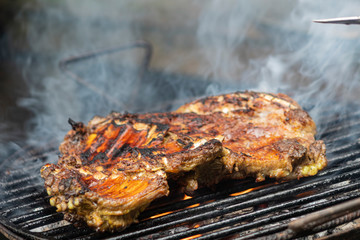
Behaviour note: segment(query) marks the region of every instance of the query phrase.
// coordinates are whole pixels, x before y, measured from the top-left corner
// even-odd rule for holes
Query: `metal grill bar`
[[[360,210],[353,212],[348,214],[344,216],[331,221],[324,224],[318,227],[314,228],[315,231],[318,232],[338,226],[344,223],[348,222],[352,220],[360,217]]]
[[[279,204],[275,206],[266,208],[266,209],[259,210],[253,213],[246,214],[221,221],[203,226],[183,232],[162,238],[162,240],[178,238],[182,238],[206,232],[210,232],[217,229],[221,228],[224,226],[231,226],[239,222],[248,220],[252,220],[257,217],[261,215],[265,215],[267,213],[276,212],[280,210],[285,209],[314,201],[315,199],[319,199],[328,197],[338,193],[337,189],[325,192],[317,195],[313,195],[313,196],[295,200],[295,201]],[[244,225],[237,228],[233,226],[230,230],[222,231],[225,233],[229,232],[234,233],[240,230],[244,230]],[[360,183],[356,183],[351,186],[350,189],[354,190],[360,187]],[[310,207],[306,210],[316,210],[323,206],[320,204],[311,208]],[[332,204],[337,203],[340,200],[335,200]],[[324,206],[330,206],[331,204],[325,203]],[[260,226],[257,222],[256,228]],[[294,216],[296,216],[296,211],[294,211]],[[305,211],[301,213],[308,213],[308,211]],[[280,198],[275,198],[272,200],[279,199]],[[272,218],[277,218],[276,216]],[[360,193],[357,195],[360,196]],[[355,197],[349,198],[351,199]]]
[[[23,239],[33,239],[42,240],[46,240],[46,238],[45,238],[39,234],[30,232],[25,229],[22,229],[20,228],[16,225],[10,222],[7,222],[6,219],[2,216],[0,214],[0,220],[3,224],[4,223],[6,222],[6,229],[13,233],[15,237],[22,240]]]
[[[63,220],[62,214],[53,213],[46,216],[42,216],[38,219],[33,220],[24,222],[19,224],[19,226],[31,231],[32,230],[39,227],[49,224],[58,222]]]
[[[130,238],[149,233],[159,231],[168,227],[181,224],[218,216],[245,208],[258,205],[286,197],[313,189],[319,188],[321,186],[326,186],[332,183],[336,183],[340,180],[346,180],[349,178],[360,176],[360,170],[357,170],[349,174],[340,175],[333,179],[323,180],[288,190],[284,190],[280,192],[277,191],[284,186],[278,186],[278,185],[268,188],[248,193],[248,194],[222,200],[211,203],[206,205],[191,209],[187,209],[183,211],[171,214],[158,219],[154,219],[151,225],[154,227],[138,226],[141,229],[137,232],[128,234],[121,236],[124,238]],[[300,205],[307,201],[310,202],[333,194],[355,189],[360,186],[360,182],[352,185],[347,185],[346,189],[337,189],[333,190],[306,198],[300,199],[286,204]],[[204,231],[209,231],[216,228],[218,224],[208,225],[203,228],[200,227],[186,232],[192,236]],[[221,222],[219,225],[228,225],[237,221],[244,220],[243,217],[248,217],[248,215],[243,215],[238,218],[232,218],[237,220],[227,220],[230,222]],[[217,209],[220,207],[234,202],[235,204],[228,207]],[[280,205],[275,208],[283,209],[287,207],[287,205]],[[271,209],[263,211],[266,213],[276,209]],[[283,185],[291,187],[291,182]],[[268,196],[269,192],[277,192]],[[247,199],[256,199],[254,200],[243,201]],[[261,211],[256,214],[262,214]]]
[[[166,211],[170,210],[171,207],[168,207],[168,209],[162,209],[162,211]],[[248,187],[255,187],[255,185],[248,185]],[[323,172],[319,175],[322,175],[326,173],[327,172]],[[16,189],[14,190],[13,191],[13,192],[17,192],[17,189]],[[349,167],[351,168],[356,167],[354,166],[356,165]],[[210,196],[210,198],[214,197],[216,196]],[[8,203],[11,201],[9,200],[6,202]],[[233,189],[230,191],[234,191]],[[18,200],[20,199],[16,199],[14,200]],[[152,213],[150,214],[154,214],[156,213]],[[194,201],[193,201],[194,203],[196,202]],[[346,165],[345,168],[347,167]],[[23,188],[18,188],[21,189]],[[184,202],[185,204],[185,201]]]
[[[190,215],[192,214],[196,214],[197,213],[193,210],[199,209],[199,211],[202,211],[201,206],[200,207],[192,209],[187,209],[187,210]],[[353,168],[359,165],[354,164],[353,165],[348,167],[347,166],[339,168],[343,171],[347,169],[348,170]],[[273,189],[269,190],[265,189],[260,189],[264,192],[262,194],[266,195],[267,194],[266,191],[276,191],[279,189]],[[332,171],[323,172],[321,175],[326,175],[324,174],[329,173],[331,174],[335,171],[337,170],[333,169],[332,170]],[[226,200],[224,201],[220,201],[218,205],[222,205],[226,203],[226,201],[228,201],[230,200]],[[243,199],[243,196],[239,196],[234,198],[238,198],[240,202],[242,197]],[[170,215],[167,217],[171,218],[174,217],[173,213],[170,217]],[[277,185],[275,186],[272,187],[274,188],[279,188],[279,186]],[[292,182],[288,183],[285,183],[288,185],[292,183]],[[176,222],[172,222],[172,224],[176,224]],[[162,219],[166,221],[166,217],[165,215],[165,219]],[[341,176],[337,177],[340,178],[341,178]],[[156,219],[154,219],[155,221],[156,224]],[[199,217],[202,218],[203,216]],[[213,202],[212,204],[214,204]],[[162,227],[164,227],[163,225]],[[195,212],[192,212],[193,211]],[[166,228],[166,225],[165,226]]]
[[[10,176],[8,179],[9,180],[8,182],[3,182],[5,181],[0,182],[0,186],[12,188],[19,184],[23,184],[32,180],[40,178],[37,176],[31,176],[27,175],[19,179],[11,180]],[[12,177],[14,177],[13,175]],[[6,179],[4,180],[6,181]]]
[[[10,196],[12,195],[19,194],[30,191],[33,191],[42,187],[42,185],[38,184],[36,185],[34,185],[21,187],[14,189],[8,190],[3,192],[4,195],[10,195]]]
[[[24,201],[19,201],[16,206],[11,205],[12,207],[8,209],[7,208],[1,211],[1,215],[4,216],[8,216],[13,214],[13,212],[23,210],[30,209],[32,212],[32,210],[38,208],[36,207],[41,207],[44,205],[45,201],[46,195],[42,195],[42,197],[34,198],[36,199],[28,198],[28,202],[27,200],[25,204]]]
[[[95,239],[104,238],[109,235],[111,234],[107,233],[97,233],[90,229],[85,227],[83,228],[79,228],[75,229],[73,226],[69,225],[61,227],[60,227],[49,230],[50,231],[43,232],[44,235],[48,237],[53,237],[57,239]]]
[[[20,216],[16,216],[16,214],[11,218],[11,222],[15,224],[20,224],[25,222],[30,221],[34,219],[54,213],[54,207],[51,207],[49,204],[48,206],[40,210],[32,212],[27,214],[19,213]]]
[[[337,135],[345,132],[346,134],[347,130],[354,129],[359,129],[360,127],[360,121],[355,121],[353,122],[347,122],[346,124],[338,126],[334,128],[332,128],[324,132],[322,132],[320,137],[323,138],[325,138],[329,136],[333,136],[331,137],[337,136]]]
[[[319,118],[319,124],[317,124],[319,128],[323,129],[324,128],[330,129],[337,126],[342,125],[343,123],[355,120],[358,120],[360,116],[360,110],[358,110],[359,107],[354,105],[354,106],[347,108],[349,109],[353,109],[355,110],[351,112],[346,114],[338,115],[334,115],[334,113],[330,111],[331,112],[326,113],[326,112],[321,113],[322,117]]]
[[[329,152],[329,154],[340,153],[340,154],[344,152],[345,151],[356,150],[358,148],[359,144],[357,143],[351,143],[347,144],[344,144],[343,146],[331,149]]]
[[[326,142],[328,143],[332,143],[342,141],[350,141],[359,137],[360,135],[360,130],[356,130],[355,128],[355,131],[351,131],[351,132],[347,134],[343,134],[339,136],[331,137],[326,138]]]
[[[332,157],[330,162],[329,163],[330,165],[334,165],[339,163],[343,163],[345,161],[349,161],[354,160],[360,156],[360,149],[358,150],[356,150],[349,153],[343,153],[342,155],[338,156]]]
[[[228,229],[223,230],[220,232],[216,232],[205,235],[198,239],[212,239],[221,237],[225,237],[235,233],[254,228],[258,228],[263,227],[267,224],[272,224],[277,221],[288,220],[288,222],[290,218],[301,216],[308,213],[331,206],[334,204],[346,201],[347,200],[360,196],[359,192],[358,195],[354,196],[348,196],[348,197],[325,202],[324,203],[292,211],[288,213],[280,214],[270,217],[261,219],[257,221],[254,221],[248,224],[244,224],[239,226],[234,226]],[[256,235],[261,237],[261,234]],[[307,200],[311,202],[311,199]],[[292,203],[295,204],[297,203]],[[184,236],[179,236],[182,237]]]
[[[37,192],[32,192],[34,193],[30,193],[19,197],[15,197],[11,199],[4,201],[0,202],[0,205],[4,205],[5,203],[7,204],[11,204],[15,202],[15,205],[17,201],[19,201],[23,200],[27,198],[32,198],[30,199],[36,198],[41,196],[41,194]],[[9,210],[8,208],[7,210]]]
[[[264,238],[260,238],[263,236],[267,236],[275,233],[278,232],[285,230],[287,228],[281,223],[279,224],[267,226],[265,229],[259,229],[261,230],[248,234],[244,235],[246,236],[241,236],[238,238],[236,239],[241,240],[251,239],[266,240],[274,240],[276,239],[266,237]]]
[[[6,176],[0,179],[0,193],[7,198],[0,202],[0,221],[14,231],[21,235],[35,239],[45,238],[66,239],[72,238],[79,239],[130,239],[144,237],[148,238],[167,239],[190,237],[196,236],[200,239],[208,239],[221,238],[237,234],[237,238],[242,239],[257,238],[280,232],[285,230],[289,221],[293,218],[343,202],[360,196],[360,160],[360,130],[360,110],[345,119],[341,117],[328,118],[323,126],[328,126],[327,130],[321,134],[328,147],[329,167],[314,177],[280,183],[270,180],[258,184],[252,180],[239,181],[217,191],[199,190],[198,195],[186,200],[182,200],[182,195],[174,196],[167,201],[159,201],[143,213],[140,218],[140,222],[119,233],[98,233],[86,227],[77,229],[72,225],[64,224],[62,214],[56,213],[54,208],[48,204],[48,199],[38,175],[31,175],[30,172],[38,172],[42,164],[47,159],[46,153],[29,161],[17,153],[24,165],[21,169],[8,171]],[[313,233],[338,224],[340,219],[314,229]],[[250,192],[235,196],[228,195],[244,191],[251,188],[257,189]],[[167,215],[152,219],[151,216],[172,211]],[[195,204],[200,206],[191,207]]]

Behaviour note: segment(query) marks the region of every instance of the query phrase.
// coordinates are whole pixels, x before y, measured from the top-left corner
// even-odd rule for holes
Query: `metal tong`
[[[321,19],[313,20],[313,22],[319,23],[323,23],[340,24],[344,24],[348,25],[355,24],[360,24],[360,16],[355,16],[351,17],[345,17],[337,18]]]

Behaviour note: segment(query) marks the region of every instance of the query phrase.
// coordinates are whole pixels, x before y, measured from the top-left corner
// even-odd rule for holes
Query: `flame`
[[[200,224],[197,224],[193,226],[193,228],[197,228],[200,227]]]
[[[144,219],[145,220],[153,219],[167,215],[178,211],[178,210],[174,211],[170,211],[154,215],[148,218]],[[185,194],[184,195],[184,196],[182,200],[187,200],[192,198],[192,197]],[[196,203],[198,204],[194,204],[187,207],[185,208],[191,208],[196,207],[200,205],[200,203]],[[196,225],[195,229],[196,228],[200,226],[201,225]]]
[[[192,198],[192,197],[185,194],[184,195],[184,196],[182,200],[187,200]]]
[[[196,234],[198,235],[189,236],[191,237],[182,238],[181,240],[189,240],[197,238],[202,236],[202,234]]]
[[[185,208],[192,208],[197,207],[201,204],[200,203],[196,203],[196,204],[191,205]]]
[[[237,196],[245,194],[255,190],[261,189],[272,185],[275,183],[269,183],[271,184],[267,184],[252,188],[250,188],[246,190],[235,193],[229,194],[229,196]]]
[[[153,219],[163,216],[173,213],[173,211],[168,211],[170,212],[159,213],[161,214],[154,215],[148,218],[149,219]],[[146,218],[145,220],[147,220]]]
[[[250,192],[254,190],[255,190],[255,188],[252,188],[239,192],[228,195],[231,196],[236,196],[245,194]]]

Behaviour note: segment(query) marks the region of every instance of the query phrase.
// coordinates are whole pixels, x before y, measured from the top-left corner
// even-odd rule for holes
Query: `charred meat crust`
[[[166,166],[165,171],[168,173],[178,173],[184,171],[189,171],[202,164],[198,163],[204,163],[214,159],[222,155],[222,147],[221,142],[215,139],[212,139],[192,151],[175,153],[172,154],[167,157],[168,164]]]
[[[294,100],[283,94],[272,94],[252,92],[238,92],[222,95],[209,97],[185,104],[175,112],[135,114],[114,112],[105,117],[96,116],[86,125],[80,122],[68,120],[72,127],[59,147],[61,154],[57,164],[46,164],[41,170],[41,175],[44,179],[47,192],[51,196],[50,203],[60,212],[64,212],[66,219],[73,221],[83,220],[90,226],[99,231],[121,230],[136,221],[137,216],[155,199],[168,195],[169,191],[167,180],[171,178],[184,185],[185,192],[191,193],[201,186],[210,186],[226,178],[238,179],[248,177],[255,177],[257,181],[263,181],[266,177],[291,179],[314,175],[327,165],[324,142],[315,140],[316,126],[310,117]]]
[[[164,114],[140,116],[136,114],[124,114],[113,113],[105,118],[96,117],[86,126],[80,123],[71,122],[71,126],[78,126],[69,131],[60,147],[61,156],[57,164],[46,164],[41,171],[42,176],[45,180],[45,188],[51,197],[50,204],[56,206],[58,211],[66,213],[66,219],[75,221],[80,219],[85,221],[88,225],[100,231],[108,230],[121,229],[136,221],[138,214],[155,199],[168,195],[167,175],[176,176],[179,172],[189,171],[197,166],[222,155],[222,143],[216,139],[209,139],[204,141],[199,137],[189,137],[180,132],[185,128],[180,124],[172,129],[170,123],[173,118],[182,118],[181,114]]]
[[[250,176],[254,177],[259,181],[263,181],[266,177],[281,178],[298,178],[315,174],[327,165],[325,154],[325,144],[321,141],[315,141],[316,125],[308,114],[292,99],[284,94],[275,94],[251,92],[237,92],[218,96],[213,96],[191,102],[180,107],[176,112],[181,113],[195,113],[203,116],[210,116],[217,124],[215,128],[216,134],[224,135],[222,161],[228,172],[220,174],[227,178],[242,178]],[[204,125],[211,126],[211,120]]]
[[[140,212],[148,206],[152,200],[160,197],[165,196],[169,193],[167,182],[163,171],[134,176],[126,176],[122,174],[111,175],[103,181],[93,186],[77,172],[66,168],[51,164],[47,164],[41,170],[41,174],[45,181],[45,186],[48,194],[52,196],[50,200],[50,204],[56,207],[58,212],[66,212],[66,219],[74,221],[83,220],[90,226],[99,231],[121,229],[135,221]]]

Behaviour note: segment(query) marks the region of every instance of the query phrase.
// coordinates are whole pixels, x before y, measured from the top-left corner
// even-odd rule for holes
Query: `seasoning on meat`
[[[201,185],[210,186],[226,178],[238,179],[248,177],[255,177],[257,181],[263,181],[266,177],[291,179],[314,175],[327,165],[324,142],[315,140],[316,126],[310,117],[294,100],[283,94],[271,94],[251,92],[240,92],[201,99],[184,105],[174,112],[164,113],[130,114],[112,113],[105,117],[95,117],[86,125],[69,120],[73,128],[69,131],[60,147],[61,155],[57,164],[46,164],[41,170],[41,174],[45,181],[45,188],[51,197],[50,204],[57,207],[57,210],[65,213],[65,219],[72,221],[83,220],[90,226],[99,231],[112,230],[120,230],[135,222],[138,216],[153,200],[168,195],[169,191],[167,179],[174,179],[185,186],[185,190],[191,193]]]
[[[300,178],[314,175],[327,165],[325,144],[320,140],[315,141],[316,126],[310,116],[292,99],[284,94],[274,94],[250,92],[241,92],[204,98],[181,106],[176,112],[181,113],[194,113],[211,118],[212,123],[208,123],[198,126],[202,134],[212,134],[217,135],[221,134],[224,138],[222,142],[223,154],[221,161],[225,167],[224,174],[217,175],[220,179],[227,178],[244,178],[250,176],[255,177],[257,181],[263,181],[266,177],[277,178]],[[210,178],[203,178],[201,182],[208,182]],[[214,179],[212,177],[209,184],[213,184]]]

